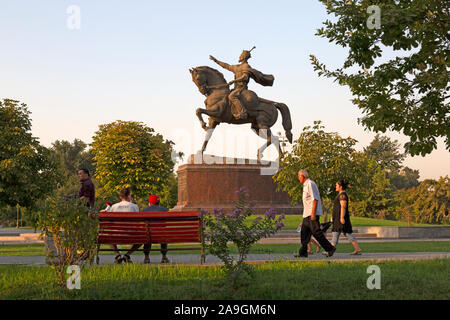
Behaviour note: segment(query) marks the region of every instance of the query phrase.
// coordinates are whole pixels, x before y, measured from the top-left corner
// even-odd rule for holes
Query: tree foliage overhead
[[[359,120],[365,127],[377,132],[385,132],[391,130],[402,132],[411,139],[405,145],[405,149],[410,155],[427,154],[437,147],[437,138],[441,137],[445,138],[446,148],[450,151],[450,110],[449,106],[450,92],[449,80],[450,76],[450,36],[449,32],[450,20],[449,2],[445,0],[352,0],[320,0],[326,7],[327,13],[336,17],[335,21],[326,20],[323,27],[317,31],[317,35],[348,49],[348,55],[341,68],[331,71],[312,54],[311,61],[319,75],[335,79],[339,84],[349,86],[354,97],[353,102],[363,111],[363,117]],[[381,28],[368,29],[367,22],[370,15],[366,9],[372,5],[377,5],[381,10]],[[383,56],[383,50],[397,52],[396,56],[389,60]],[[387,62],[379,63],[375,61],[381,57]]]
[[[25,103],[19,104],[17,100],[5,99],[0,103],[0,207],[5,205],[29,207],[33,205],[36,200],[41,199],[54,190],[59,179],[56,163],[52,159],[48,149],[40,145],[38,139],[32,136],[30,114]]]
[[[164,140],[161,134],[155,134],[154,129],[150,128],[139,122],[128,121],[117,121],[109,124],[101,125],[93,138],[90,151],[94,155],[94,159],[96,163],[96,176],[103,185],[106,190],[111,193],[117,192],[121,189],[129,186],[135,197],[142,198],[148,197],[150,193],[161,194],[169,183],[174,165],[172,158],[172,141]]]

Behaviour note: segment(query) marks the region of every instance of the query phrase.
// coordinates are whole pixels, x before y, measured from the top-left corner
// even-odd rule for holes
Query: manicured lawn
[[[423,242],[415,241],[410,242],[382,242],[360,243],[361,248],[365,252],[450,252],[450,241],[427,241]],[[0,246],[0,256],[39,256],[44,255],[44,245],[40,244],[30,244],[28,245],[6,245]],[[296,253],[299,248],[299,244],[256,244],[251,248],[251,253],[261,253],[265,254],[274,253]],[[353,251],[352,245],[348,243],[339,243],[337,252],[341,252],[344,253]],[[199,254],[199,251],[169,251],[169,255],[174,254]],[[159,255],[159,252],[152,252],[151,255]],[[236,248],[231,246],[233,252],[236,252]],[[129,246],[121,246],[124,248],[129,248]],[[154,248],[159,248],[157,244]],[[184,245],[178,245],[178,247],[182,247]],[[142,252],[138,252],[137,254],[142,254]],[[315,251],[315,246],[312,247]]]
[[[18,245],[0,245],[0,256],[40,256],[45,254],[45,246],[42,244],[20,244]]]
[[[0,266],[0,299],[181,299],[185,300],[226,299],[313,299],[317,300],[332,299],[441,299],[446,300],[450,299],[450,258],[424,261],[351,262],[346,263],[330,262],[273,262],[254,266],[256,270],[254,279],[233,293],[225,284],[222,269],[217,266],[200,267],[192,266],[151,266],[135,264],[129,265],[109,265],[97,267],[85,267],[81,272],[81,290],[69,290],[56,286],[54,271],[48,267],[16,266]],[[370,290],[365,286],[368,278],[367,267],[375,263],[381,268],[381,290]]]
[[[372,253],[381,252],[450,252],[450,241],[429,241],[425,242],[379,242],[361,243],[359,244],[363,252],[374,252]],[[252,253],[297,253],[300,247],[300,244],[257,244],[252,247]],[[337,249],[337,253],[349,253],[355,250],[350,243],[339,243]],[[312,246],[315,253],[315,245]]]
[[[388,220],[368,218],[362,217],[351,217],[351,222],[353,227],[357,227],[380,226],[408,226],[408,222]],[[286,226],[282,229],[290,230],[297,229],[298,225],[302,220],[302,216],[298,215],[286,215],[283,222]],[[414,224],[414,223],[410,226],[438,226],[440,225],[420,224]],[[256,218],[256,216],[249,217],[252,219]],[[321,217],[321,222],[323,222],[323,217]]]

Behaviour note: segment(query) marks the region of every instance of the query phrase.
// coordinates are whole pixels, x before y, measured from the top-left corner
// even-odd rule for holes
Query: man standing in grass
[[[326,238],[321,228],[319,219],[322,214],[322,206],[319,192],[317,186],[314,181],[310,180],[307,170],[300,170],[298,173],[298,179],[303,185],[303,220],[301,230],[301,247],[298,254],[294,257],[308,257],[308,251],[307,247],[312,235],[313,235],[318,242],[325,250],[328,257],[332,256],[336,250]]]

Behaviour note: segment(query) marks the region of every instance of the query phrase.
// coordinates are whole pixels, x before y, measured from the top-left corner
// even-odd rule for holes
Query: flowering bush
[[[263,216],[259,216],[251,222],[248,218],[252,215],[253,208],[253,204],[249,202],[249,194],[247,188],[242,188],[237,191],[238,199],[235,209],[232,213],[224,213],[222,209],[214,209],[214,213],[210,215],[205,215],[205,222],[206,226],[205,239],[209,242],[206,246],[210,253],[220,258],[223,262],[227,276],[235,288],[239,277],[244,270],[250,276],[253,270],[245,261],[252,245],[262,238],[272,235],[284,226],[283,221],[284,215],[277,217],[273,209],[268,210]],[[231,255],[228,243],[232,243],[236,245],[238,252],[238,258],[236,262]]]

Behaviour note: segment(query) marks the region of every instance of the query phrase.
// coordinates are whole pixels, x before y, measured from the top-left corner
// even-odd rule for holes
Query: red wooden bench
[[[201,250],[201,254],[200,263],[205,262],[204,238],[202,225],[203,219],[200,212],[113,212],[107,212],[103,213],[99,213],[99,229],[97,242],[98,246],[97,257],[97,265],[99,261],[98,251],[115,251],[111,248],[107,249],[100,249],[101,244],[128,244],[181,243],[200,243],[201,247],[175,247],[169,246],[168,250]],[[158,251],[161,249],[151,249],[151,251]],[[142,248],[137,251],[143,251]]]

